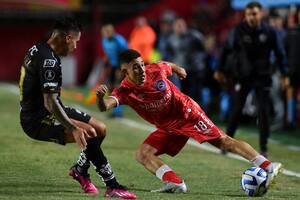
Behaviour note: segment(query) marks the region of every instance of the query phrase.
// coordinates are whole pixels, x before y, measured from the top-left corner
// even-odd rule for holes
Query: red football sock
[[[164,182],[170,182],[178,184],[182,183],[182,180],[177,176],[175,172],[171,171],[166,172],[163,176],[162,179]]]
[[[269,166],[271,166],[270,163],[271,165],[271,161],[270,161],[263,156],[261,155],[259,155],[255,157],[252,161],[252,162],[254,165],[266,170],[268,170]]]
[[[267,160],[263,162],[259,167],[263,169],[267,169],[270,165],[272,163],[268,160]]]

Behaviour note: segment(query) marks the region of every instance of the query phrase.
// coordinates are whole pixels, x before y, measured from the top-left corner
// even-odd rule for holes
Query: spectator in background
[[[273,117],[273,123],[272,127],[277,128],[282,127],[284,120],[284,105],[282,97],[282,90],[280,82],[281,82],[280,77],[280,73],[278,69],[278,62],[276,62],[276,57],[273,51],[271,54],[271,65],[273,66],[274,72],[272,75],[272,86],[270,90],[270,94],[272,102],[272,106],[271,113]],[[283,42],[286,35],[286,31],[284,27],[284,17],[280,16],[276,10],[272,10],[274,11],[271,11],[268,18],[269,24],[276,31],[278,43],[281,47],[279,48],[284,48],[283,46]]]
[[[213,79],[213,75],[211,74],[217,70],[218,63],[217,65],[218,59],[218,54],[216,44],[216,35],[214,34],[209,34],[205,36],[205,40],[206,58],[206,64],[209,69],[210,75],[208,80],[210,88],[211,89],[215,88],[214,89],[218,88],[215,81]],[[231,100],[231,95],[228,89],[229,88],[224,88],[223,86],[219,92],[218,90],[220,96],[219,109],[220,109],[219,120],[223,122],[224,121],[228,118],[230,110]],[[207,103],[211,102],[210,101],[207,100]]]
[[[179,18],[174,21],[173,26],[173,32],[168,41],[167,46],[167,50],[169,54],[168,58],[173,62],[179,64],[177,65],[183,66],[189,75],[186,79],[180,81],[180,85],[177,85],[181,90],[185,94],[190,96],[202,106],[201,101],[201,86],[206,75],[205,54],[203,39],[203,35],[199,32],[195,30],[188,29],[187,25],[184,19]],[[178,79],[172,80],[176,83]]]
[[[156,39],[156,34],[152,28],[148,23],[146,18],[144,17],[138,17],[136,21],[136,25],[132,31],[130,35],[129,42],[129,47],[138,51],[139,51],[145,60],[146,63],[149,63],[151,58],[151,54],[153,51]]]
[[[98,84],[102,84],[103,82],[107,81],[109,86],[110,91],[112,91],[116,86],[117,88],[119,84],[121,79],[123,78],[121,74],[119,63],[119,55],[120,53],[128,48],[126,39],[121,35],[115,32],[114,26],[111,24],[107,24],[103,26],[102,25],[101,31],[102,35],[102,39],[101,41],[104,53],[104,67],[105,65],[104,73],[102,73]],[[120,107],[112,110],[112,117],[122,117],[122,107]],[[88,99],[88,104],[92,104],[96,103],[96,99],[95,92],[92,92],[93,95]]]
[[[297,90],[299,89],[300,83],[300,58],[299,54],[300,48],[300,12],[298,12],[298,25],[294,28],[289,29],[286,36],[285,45],[288,58],[288,62],[290,70],[290,87],[288,87],[287,92],[287,128],[289,129],[293,129],[296,127],[297,113]]]
[[[272,83],[272,73],[273,71],[270,62],[271,51],[274,51],[282,73],[285,75],[287,74],[287,67],[284,49],[280,48],[275,30],[268,25],[262,22],[263,15],[262,6],[259,2],[250,2],[245,9],[245,20],[233,28],[228,37],[226,44],[220,57],[220,61],[218,70],[215,74],[215,78],[224,84],[230,76],[235,78],[233,107],[227,128],[227,134],[233,137],[238,125],[243,107],[247,96],[253,88],[256,94],[257,106],[258,125],[260,134],[260,150],[263,155],[267,156],[268,154],[267,144],[270,131],[269,128],[269,94]],[[226,59],[230,55],[233,57],[230,71],[225,69],[225,63]],[[284,80],[288,80],[286,76]]]
[[[216,69],[217,65],[217,54],[216,39],[216,35],[214,34],[207,34],[205,37],[204,43],[205,51],[205,60],[204,58],[205,64],[205,76],[203,77],[203,81],[201,82],[202,86],[201,93],[201,102],[202,106],[207,113],[210,109],[211,99],[212,93],[217,91],[218,90],[218,86],[217,82],[213,79],[213,74]]]
[[[171,11],[165,11],[161,17],[159,24],[159,31],[157,45],[158,50],[161,56],[161,59],[164,60],[170,60],[169,55],[167,49],[167,45],[169,38],[171,35],[173,30],[172,27],[173,22],[175,19],[175,14]]]

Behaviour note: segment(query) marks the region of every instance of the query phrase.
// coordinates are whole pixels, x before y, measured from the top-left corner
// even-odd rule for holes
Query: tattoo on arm
[[[44,98],[45,106],[49,112],[51,112],[55,117],[63,126],[72,131],[76,129],[76,127],[72,122],[65,112],[61,105],[59,103],[57,99],[57,94],[55,93],[53,94],[44,94]]]

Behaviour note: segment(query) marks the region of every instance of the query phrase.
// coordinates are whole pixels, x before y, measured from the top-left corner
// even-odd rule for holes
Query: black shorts
[[[49,115],[42,119],[34,119],[34,116],[31,115],[27,113],[21,112],[20,116],[21,120],[21,125],[25,133],[30,137],[34,139],[43,141],[54,142],[60,144],[65,145],[64,132],[65,128],[58,122],[57,122],[53,116],[54,115]],[[88,123],[91,118],[91,116],[74,108],[66,107],[64,109],[69,118]]]

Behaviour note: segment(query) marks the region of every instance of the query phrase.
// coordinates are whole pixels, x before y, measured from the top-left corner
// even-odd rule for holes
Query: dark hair
[[[73,31],[76,32],[80,32],[82,29],[81,23],[80,25],[75,19],[70,17],[65,17],[67,18],[64,18],[56,20],[55,24],[53,28],[53,30],[55,30],[68,33],[69,32]]]
[[[127,63],[131,62],[132,60],[137,58],[141,56],[139,52],[133,49],[128,49],[120,53],[119,58],[119,60],[120,64]]]
[[[251,1],[253,2],[249,2],[246,6],[246,10],[247,9],[259,8],[261,10],[263,8],[262,4],[256,1]]]

